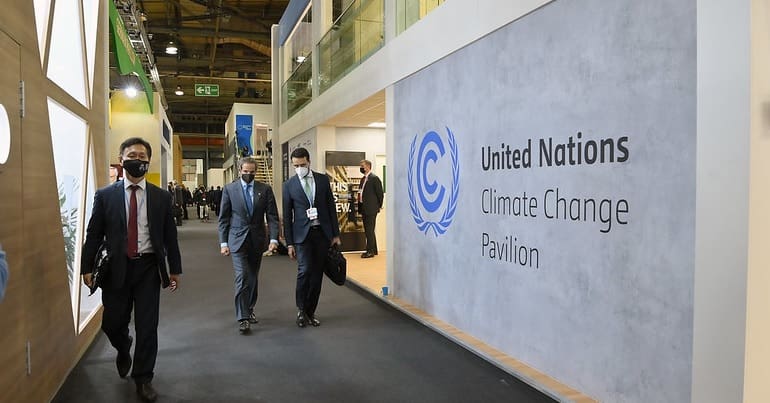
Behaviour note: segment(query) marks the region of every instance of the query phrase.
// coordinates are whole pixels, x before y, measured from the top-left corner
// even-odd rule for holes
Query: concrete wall
[[[366,153],[366,158],[374,163],[377,155],[385,154],[386,140],[384,129],[370,128],[351,128],[339,127],[335,129],[336,142],[336,146],[335,150],[342,151],[362,151]],[[379,167],[373,166],[377,174],[382,176]]]
[[[695,235],[696,143],[696,0],[615,1],[554,1],[394,85],[392,212],[394,219],[394,250],[410,250],[394,255],[394,294],[514,357],[604,402],[686,402],[691,396]],[[523,166],[485,169],[486,154],[504,149],[526,151]],[[512,212],[490,212],[489,193],[511,198]],[[567,163],[548,165],[544,148],[561,144]],[[604,160],[592,162],[592,141],[609,143]],[[556,190],[565,203],[557,214]],[[598,215],[594,220],[593,207],[584,200],[595,200]]]

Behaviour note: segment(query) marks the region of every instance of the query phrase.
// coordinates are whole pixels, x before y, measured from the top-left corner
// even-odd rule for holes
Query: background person
[[[219,237],[222,256],[231,255],[233,260],[235,288],[235,312],[241,334],[249,332],[251,324],[258,323],[254,310],[258,295],[258,276],[263,253],[268,249],[271,253],[277,249],[279,232],[279,219],[276,203],[272,189],[269,185],[254,180],[256,162],[247,156],[238,161],[240,179],[225,186],[222,196],[219,220]],[[266,248],[266,237],[265,220],[268,224],[270,244]]]
[[[290,258],[298,260],[298,272],[296,286],[296,303],[298,310],[296,322],[301,329],[308,325],[319,326],[320,322],[315,315],[319,299],[323,277],[323,265],[329,246],[341,244],[339,226],[331,186],[327,176],[310,170],[310,156],[305,148],[299,147],[291,153],[291,162],[297,174],[283,184],[283,210],[284,232]]]
[[[359,195],[360,199],[359,210],[361,214],[366,238],[366,251],[360,256],[363,258],[370,258],[378,254],[378,250],[375,232],[376,217],[382,206],[384,197],[382,183],[378,176],[371,171],[372,167],[371,161],[363,159],[360,163],[360,172],[365,175],[361,179],[359,189]]]
[[[81,255],[81,271],[85,284],[91,286],[94,259],[101,242],[107,242],[111,254],[109,275],[102,287],[103,314],[102,329],[117,352],[116,365],[120,377],[125,377],[132,366],[130,350],[133,340],[129,335],[129,324],[133,308],[136,338],[136,347],[134,353],[132,377],[136,384],[137,393],[143,401],[153,402],[158,396],[151,384],[158,349],[159,289],[169,287],[173,292],[178,288],[182,270],[181,259],[172,209],[172,197],[168,192],[146,181],[144,177],[148,169],[152,151],[150,144],[139,137],[126,139],[120,146],[120,160],[125,171],[125,179],[98,190],[95,195],[92,210]],[[170,268],[170,276],[167,270],[166,259]]]

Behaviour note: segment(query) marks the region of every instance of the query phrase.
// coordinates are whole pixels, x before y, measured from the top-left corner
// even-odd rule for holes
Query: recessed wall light
[[[377,128],[385,128],[386,126],[387,125],[383,122],[373,122],[369,124],[368,123],[368,127]]]

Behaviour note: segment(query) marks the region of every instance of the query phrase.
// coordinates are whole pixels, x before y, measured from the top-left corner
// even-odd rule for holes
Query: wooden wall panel
[[[64,250],[50,130],[48,113],[47,100],[49,96],[87,121],[94,136],[95,164],[99,169],[96,176],[98,187],[107,184],[107,159],[105,155],[105,137],[108,132],[106,121],[107,105],[107,66],[106,3],[102,0],[97,43],[93,106],[88,110],[45,78],[40,61],[33,2],[28,0],[6,0],[0,17],[0,35],[8,35],[19,45],[21,78],[26,86],[26,116],[20,120],[21,128],[13,131],[11,159],[0,167],[0,189],[4,190],[0,203],[0,241],[7,252],[11,273],[5,301],[0,304],[0,387],[3,402],[43,402],[51,399],[99,330],[101,314],[78,335],[74,326]],[[27,374],[27,342],[30,347],[31,372]],[[8,82],[0,76],[0,93],[7,90]],[[9,74],[5,68],[1,74],[5,77]],[[0,54],[5,63],[6,57]]]

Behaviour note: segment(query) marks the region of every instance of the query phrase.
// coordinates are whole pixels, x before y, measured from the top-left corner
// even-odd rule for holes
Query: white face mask
[[[295,168],[295,171],[298,176],[298,177],[303,178],[308,175],[309,171],[309,167],[301,167],[301,166]]]

